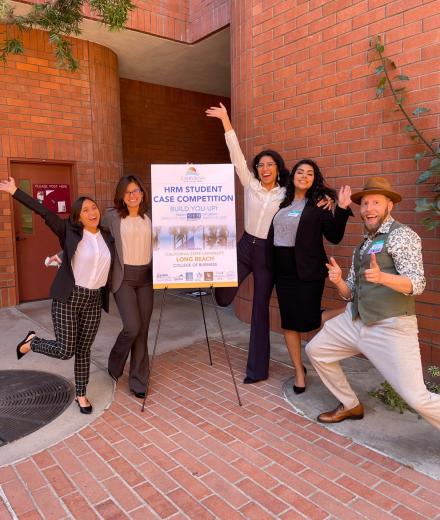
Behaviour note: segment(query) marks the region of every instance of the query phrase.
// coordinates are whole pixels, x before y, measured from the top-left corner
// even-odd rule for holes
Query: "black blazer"
[[[60,244],[63,250],[63,260],[50,289],[50,297],[65,303],[73,292],[75,282],[71,262],[76,251],[77,247],[83,236],[83,227],[71,224],[70,219],[63,219],[18,188],[12,197],[42,217],[49,228],[58,236]],[[112,262],[114,258],[114,241],[109,231],[101,230],[102,235],[110,251]],[[106,286],[102,288],[102,307],[107,313],[109,309],[109,279]]]
[[[333,244],[338,244],[343,238],[347,221],[353,214],[350,208],[343,209],[336,205],[334,214],[330,211],[318,207],[310,198],[306,204],[300,218],[297,231],[295,246],[295,255],[297,272],[300,279],[306,281],[325,279],[328,275],[328,271],[325,265],[328,261],[323,242],[323,237]],[[267,264],[269,269],[273,270],[274,236],[273,220],[267,237]]]

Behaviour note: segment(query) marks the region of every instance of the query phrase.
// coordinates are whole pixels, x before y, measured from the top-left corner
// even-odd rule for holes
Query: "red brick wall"
[[[440,107],[440,1],[406,0],[334,1],[299,0],[295,1],[232,2],[231,24],[232,42],[232,96],[233,122],[248,159],[262,148],[269,146],[281,151],[290,166],[298,159],[309,156],[318,160],[331,184],[337,186],[348,182],[354,189],[360,188],[369,175],[384,175],[403,193],[404,199],[393,214],[401,221],[409,224],[422,236],[427,282],[426,292],[416,300],[424,359],[440,362],[440,271],[439,230],[429,233],[420,223],[422,216],[414,213],[415,198],[431,193],[429,185],[414,186],[419,174],[412,158],[418,149],[401,130],[405,124],[389,98],[375,100],[375,85],[378,79],[373,74],[374,66],[368,62],[369,39],[381,33],[388,53],[411,79],[409,84],[411,108],[422,102],[431,108],[431,113],[419,120],[428,137],[439,136]],[[352,249],[359,242],[362,229],[357,215],[349,225],[342,245],[328,251],[334,253],[345,267],[349,265]],[[237,308],[239,316],[249,319],[251,293],[250,284],[245,284]],[[329,299],[333,292],[327,289],[324,304],[330,307],[340,303]],[[273,326],[279,327],[278,313],[275,305],[272,310]]]
[[[26,53],[22,56],[10,56],[2,69],[0,77],[0,111],[1,115],[0,136],[0,179],[8,176],[8,160],[13,159],[25,159],[73,162],[77,194],[87,194],[96,198],[101,202],[109,197],[107,188],[109,184],[113,187],[122,170],[122,153],[120,133],[119,84],[117,58],[111,51],[93,43],[77,41],[76,46],[81,68],[75,74],[56,69],[53,53],[47,42],[47,33],[33,31],[24,34]],[[16,304],[14,254],[10,196],[3,193],[0,197],[0,307]]]
[[[214,163],[229,162],[229,156],[224,142],[223,131],[220,123],[216,125],[205,115],[205,109],[221,101],[229,106],[229,99],[215,96],[136,81],[121,79],[121,104],[123,149],[125,173],[137,173],[149,186],[150,182],[150,163]]]
[[[228,25],[230,18],[230,0],[167,0],[147,2],[140,0],[133,0],[136,7],[129,15],[127,28],[187,43],[193,43]],[[84,12],[93,19],[93,13],[87,8]]]
[[[208,35],[229,24],[230,20],[230,0],[190,0],[190,41],[194,42]]]
[[[139,0],[133,0],[136,8],[130,12],[126,26],[128,29],[159,36],[186,43],[193,43],[228,25],[230,21],[230,0],[155,0],[151,1]],[[84,9],[84,14],[91,19],[96,19],[95,13],[86,5]],[[40,4],[42,0],[25,0],[29,4]]]

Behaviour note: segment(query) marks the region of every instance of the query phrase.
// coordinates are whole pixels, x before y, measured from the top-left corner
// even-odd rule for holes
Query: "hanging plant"
[[[434,180],[433,190],[434,194],[431,198],[417,198],[415,211],[427,213],[427,215],[421,222],[430,230],[434,230],[440,223],[440,138],[427,139],[417,125],[417,119],[425,114],[429,113],[430,109],[424,106],[417,106],[411,112],[406,105],[406,96],[407,90],[405,84],[410,78],[406,75],[396,73],[397,66],[392,60],[385,56],[385,48],[379,35],[370,41],[370,46],[375,54],[375,59],[379,61],[379,65],[375,68],[375,73],[379,78],[376,88],[376,98],[383,97],[387,88],[391,93],[397,110],[401,112],[408,124],[403,128],[414,143],[423,144],[425,150],[414,155],[417,166],[422,159],[429,159],[429,166],[422,172],[415,184],[421,184],[429,180]]]
[[[49,41],[53,47],[59,68],[74,71],[78,68],[78,62],[73,55],[71,42],[67,40],[65,36],[79,36],[81,32],[81,24],[84,18],[83,13],[83,6],[89,5],[93,13],[111,30],[120,30],[124,28],[130,11],[135,7],[131,0],[58,0],[48,1],[42,4],[33,5],[30,12],[26,15],[14,15],[14,9],[7,0],[0,0],[0,22],[7,27],[6,37],[0,45],[0,60],[6,61],[9,54],[20,54],[24,52],[23,42],[21,38],[8,38],[8,27],[16,27],[21,32],[33,29],[41,29],[49,32]]]

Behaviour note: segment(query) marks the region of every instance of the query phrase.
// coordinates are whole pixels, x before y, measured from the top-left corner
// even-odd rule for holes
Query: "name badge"
[[[297,210],[293,210],[288,213],[289,218],[290,217],[292,217],[297,218],[301,213],[301,211]]]
[[[380,241],[374,242],[371,244],[369,251],[368,249],[368,254],[372,254],[373,253],[375,254],[381,252],[384,246],[384,240]]]

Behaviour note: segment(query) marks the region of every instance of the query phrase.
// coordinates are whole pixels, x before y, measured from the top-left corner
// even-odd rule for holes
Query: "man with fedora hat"
[[[418,332],[414,296],[421,294],[426,284],[423,267],[420,237],[411,229],[393,219],[391,214],[394,204],[401,201],[401,195],[394,190],[385,178],[373,177],[368,180],[362,190],[351,195],[352,202],[360,205],[360,213],[365,229],[364,241],[354,251],[350,271],[346,281],[342,279],[341,269],[333,257],[327,265],[330,280],[336,287],[342,297],[349,302],[344,313],[327,321],[322,329],[307,345],[306,352],[322,381],[341,403],[334,410],[320,414],[317,421],[324,423],[336,423],[348,419],[363,419],[364,409],[349,384],[339,364],[341,360],[360,353],[367,357],[405,401],[418,413],[440,430],[440,395],[429,392],[424,384],[418,339]]]

